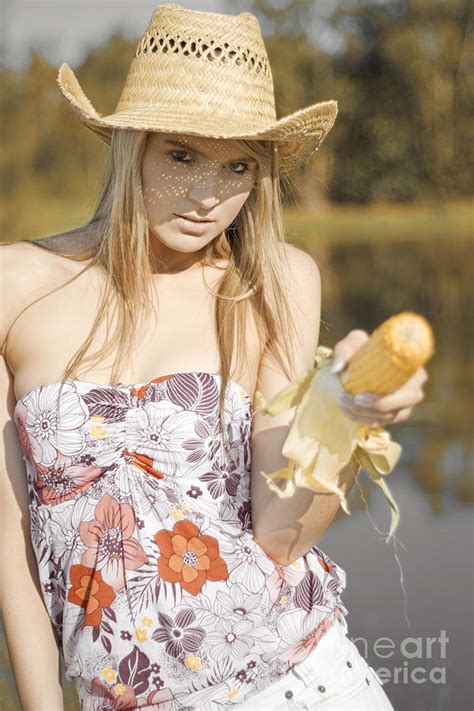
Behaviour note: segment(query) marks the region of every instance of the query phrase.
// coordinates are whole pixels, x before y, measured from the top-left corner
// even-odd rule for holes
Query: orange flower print
[[[96,627],[100,625],[102,617],[102,608],[109,607],[115,598],[115,593],[112,587],[102,580],[101,572],[80,564],[71,566],[70,573],[70,580],[73,586],[69,589],[67,597],[68,601],[85,609],[83,623],[83,627],[88,626]]]
[[[124,449],[121,456],[129,458],[130,462],[138,468],[150,475],[158,479],[164,479],[164,474],[152,466],[154,460],[149,456],[145,454],[135,452]]]
[[[323,568],[327,572],[331,574],[337,573],[336,572],[336,568],[335,564],[331,561],[327,560],[326,557],[319,557],[318,555],[318,561]]]
[[[43,503],[56,505],[73,498],[81,491],[85,491],[98,477],[106,468],[104,467],[77,465],[71,465],[72,459],[59,453],[53,465],[46,467],[40,463],[36,464],[36,481],[35,486]]]
[[[105,494],[99,501],[95,508],[95,518],[90,521],[80,522],[79,531],[82,542],[87,546],[81,558],[81,564],[99,569],[103,578],[116,592],[126,586],[125,574],[127,570],[136,570],[146,563],[146,554],[138,539],[133,537],[136,524],[135,512],[130,504],[120,503],[109,494]]]
[[[143,385],[136,387],[131,388],[131,394],[137,397],[138,401],[139,400],[143,399],[147,391],[151,386],[152,383],[159,383],[173,378],[173,374],[166,375],[160,376],[154,379]]]
[[[207,535],[201,535],[197,526],[188,520],[182,520],[175,524],[172,531],[163,529],[156,533],[155,540],[160,549],[161,556],[158,561],[158,572],[163,580],[174,583],[179,583],[182,588],[194,596],[198,594],[206,581],[215,581],[226,580],[229,576],[226,563],[219,555],[219,545],[217,539]]]

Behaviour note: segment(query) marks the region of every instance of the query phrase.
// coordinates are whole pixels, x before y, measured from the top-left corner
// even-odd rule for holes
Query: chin
[[[162,246],[167,249],[182,253],[192,253],[200,250],[207,244],[201,238],[190,235],[186,236],[180,235],[176,238],[163,239],[155,234],[156,241]]]

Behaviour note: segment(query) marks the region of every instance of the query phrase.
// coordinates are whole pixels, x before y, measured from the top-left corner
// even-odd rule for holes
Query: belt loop
[[[285,693],[285,697],[287,704],[287,708],[296,711],[309,711],[309,707],[305,703],[301,701],[299,702],[295,700],[292,692],[289,690]],[[288,695],[291,693],[291,696]]]

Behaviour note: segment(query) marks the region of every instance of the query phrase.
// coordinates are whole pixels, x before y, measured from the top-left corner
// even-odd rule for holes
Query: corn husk
[[[328,372],[332,359],[332,349],[320,346],[317,350],[314,368],[305,372],[267,402],[258,390],[256,394],[257,405],[261,413],[275,415],[296,406],[296,410],[289,432],[282,449],[282,454],[288,458],[288,466],[272,473],[261,472],[271,489],[281,498],[290,498],[298,487],[307,488],[317,493],[334,493],[339,497],[341,505],[346,514],[351,514],[346,498],[338,483],[339,472],[352,458],[367,470],[374,483],[382,489],[391,509],[391,522],[388,539],[393,535],[399,520],[399,510],[384,479],[395,467],[400,457],[402,449],[381,426],[373,427],[352,421],[338,406],[337,398],[344,390],[338,375]]]

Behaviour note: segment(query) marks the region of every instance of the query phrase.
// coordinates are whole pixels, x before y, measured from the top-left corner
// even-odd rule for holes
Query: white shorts
[[[363,658],[355,645],[347,636],[348,626],[342,614],[324,635],[312,653],[283,678],[236,707],[240,711],[285,711],[289,710],[354,711],[395,711],[383,689],[383,684],[373,668]]]

